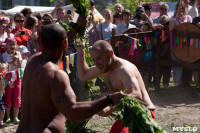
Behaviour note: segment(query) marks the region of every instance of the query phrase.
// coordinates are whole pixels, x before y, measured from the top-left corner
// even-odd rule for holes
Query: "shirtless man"
[[[42,29],[41,38],[42,36],[43,51],[41,55],[36,56],[27,64],[23,78],[22,103],[22,111],[21,120],[18,128],[17,133],[65,133],[65,124],[66,118],[71,121],[77,121],[85,119],[89,117],[98,112],[104,108],[108,106],[111,101],[115,104],[119,103],[120,99],[127,94],[119,93],[119,92],[109,95],[111,96],[104,97],[94,101],[80,102],[76,102],[76,97],[71,87],[68,75],[63,71],[59,69],[59,65],[65,55],[65,51],[68,46],[68,41],[66,32],[62,26],[55,24],[49,24]]]
[[[130,94],[134,97],[139,99],[147,104],[147,108],[151,110],[152,115],[154,118],[154,111],[155,107],[151,101],[149,96],[145,88],[143,80],[138,70],[135,65],[134,65],[128,61],[115,56],[113,50],[111,46],[108,42],[103,40],[99,40],[93,44],[93,46],[90,52],[91,56],[92,59],[95,65],[96,66],[90,67],[86,64],[85,53],[83,47],[81,48],[77,48],[78,50],[78,55],[77,66],[78,74],[80,79],[85,81],[91,79],[93,79],[103,74],[104,78],[104,80],[110,92],[111,93],[118,92],[122,90],[126,90],[126,93]],[[113,125],[111,132],[116,133],[126,130],[128,133],[128,128],[123,128],[121,124],[122,129],[119,129],[119,121],[115,121],[118,123]],[[101,115],[105,116],[111,113],[112,109],[108,108],[106,108],[100,112]],[[117,128],[118,129],[117,131],[113,131]]]

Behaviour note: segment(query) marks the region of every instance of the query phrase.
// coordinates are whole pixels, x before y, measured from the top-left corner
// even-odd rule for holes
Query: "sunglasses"
[[[51,19],[42,19],[45,21],[51,21]]]
[[[92,4],[91,2],[90,6],[94,6],[93,2]]]
[[[145,10],[147,10],[151,11],[152,9],[153,8],[148,8]]]
[[[16,23],[23,23],[25,21],[23,20],[15,20]]]
[[[162,8],[159,10],[163,10],[167,11],[167,9],[166,8]]]

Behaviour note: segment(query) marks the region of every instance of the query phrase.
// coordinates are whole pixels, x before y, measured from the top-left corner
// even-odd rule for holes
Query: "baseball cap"
[[[22,45],[20,46],[19,46],[17,50],[22,54],[29,53],[28,49],[26,49],[28,48]]]
[[[138,11],[143,12],[145,11],[144,7],[140,6],[136,8],[136,12],[140,12]]]

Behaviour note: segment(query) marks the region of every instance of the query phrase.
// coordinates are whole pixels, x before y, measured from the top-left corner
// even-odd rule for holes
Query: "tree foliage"
[[[114,7],[117,2],[118,4],[119,3],[124,6],[124,9],[129,9],[131,11],[132,15],[135,15],[135,12],[137,5],[138,7],[139,1],[140,0],[116,0],[116,3],[112,3],[108,3],[108,4],[107,8],[111,9],[114,13]],[[177,2],[180,0],[142,0],[140,2]]]
[[[124,9],[129,9],[131,12],[133,16],[135,14],[135,10],[137,6],[139,1],[135,0],[116,0],[116,3],[115,3],[113,4],[114,3],[109,3],[107,7],[108,8],[112,10],[114,13],[114,8],[115,4],[118,3],[119,3],[124,6]]]

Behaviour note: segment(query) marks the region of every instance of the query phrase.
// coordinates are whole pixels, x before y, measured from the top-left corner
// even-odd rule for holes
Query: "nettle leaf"
[[[139,133],[165,133],[166,131],[160,126],[151,118],[151,114],[149,110],[143,105],[140,104],[138,99],[136,99],[132,97],[124,97],[123,99],[122,97],[120,104],[117,105],[113,108],[117,108],[121,110],[117,113],[116,119],[120,119],[122,124],[126,127],[128,126],[129,128],[129,132],[132,133],[134,132]]]

